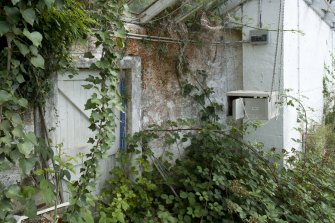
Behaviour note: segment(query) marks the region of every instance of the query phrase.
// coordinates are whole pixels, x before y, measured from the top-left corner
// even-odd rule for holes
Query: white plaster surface
[[[285,2],[285,12],[284,29],[291,30],[289,29],[299,30],[299,32],[284,32],[284,51],[283,55],[284,63],[283,71],[284,83],[284,88],[293,90],[291,95],[300,99],[304,105],[307,112],[307,118],[308,118],[320,123],[322,120],[323,98],[322,91],[322,79],[325,72],[324,67],[325,64],[330,65],[330,55],[333,49],[333,31],[312,8],[308,6],[304,0],[291,0]],[[284,144],[286,148],[298,147],[290,138],[300,138],[299,134],[292,127],[300,127],[299,124],[295,124],[297,118],[295,109],[289,108],[285,108],[284,113]],[[312,112],[308,107],[314,108]]]
[[[270,31],[269,45],[259,45],[243,44],[243,84],[244,90],[257,90],[268,91],[273,89],[283,93],[285,89],[292,89],[289,95],[301,100],[307,110],[307,117],[317,122],[322,121],[322,109],[323,105],[322,86],[322,80],[324,73],[324,64],[330,64],[330,53],[333,48],[333,31],[312,8],[307,5],[304,0],[286,0],[281,2],[284,7],[284,22],[280,26],[278,52],[276,61],[277,67],[275,75],[273,80],[273,73],[275,58],[277,36],[277,32]],[[245,139],[252,141],[258,140],[264,143],[265,148],[275,147],[289,149],[294,148],[298,149],[302,146],[291,140],[302,137],[294,128],[301,127],[297,122],[297,113],[295,108],[285,106],[279,117],[266,123],[254,133],[245,136]],[[267,28],[271,30],[276,30],[278,25],[279,7],[280,0],[264,0],[262,7],[263,28]],[[249,2],[243,6],[243,22],[249,26],[257,27],[258,23],[258,1],[249,1]],[[243,27],[244,40],[248,40],[250,27]],[[307,107],[312,107],[314,111],[309,111]]]
[[[279,32],[279,43],[277,47],[277,36],[279,12],[279,1],[265,0],[262,3],[262,28],[269,29],[269,43],[264,45],[243,44],[243,90],[270,91],[277,91],[281,92],[283,88],[281,83],[279,87],[279,81],[281,77],[281,43],[281,32]],[[273,147],[278,148],[283,148],[283,116],[279,114],[279,117],[265,122],[262,122],[260,127],[257,130],[245,135],[244,140],[251,142],[260,142],[264,144],[264,148],[268,149]],[[250,38],[249,31],[258,27],[259,19],[258,1],[249,1],[249,2],[242,6],[243,16],[243,23],[247,25],[243,27],[243,40],[248,41]],[[276,62],[277,64],[274,76],[273,73],[276,52],[277,54]],[[246,123],[248,120],[244,120]]]

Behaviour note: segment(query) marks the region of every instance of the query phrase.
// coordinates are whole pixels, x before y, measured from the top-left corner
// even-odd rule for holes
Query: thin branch
[[[38,110],[41,118],[43,130],[46,139],[45,139],[47,144],[50,149],[51,147],[49,140],[50,139],[49,136],[47,127],[44,115],[41,106],[38,106]],[[62,181],[59,179],[58,178],[56,174],[55,178],[57,186],[58,195],[56,196],[60,196],[59,197],[62,204],[64,201],[64,196],[63,192]],[[51,160],[53,167],[56,171],[56,164],[54,159],[52,156]]]
[[[7,53],[8,51],[7,58],[7,66],[6,71],[7,69],[7,75],[9,75],[11,68],[12,51],[12,44],[11,46],[12,39],[10,35],[8,34],[6,35],[7,45]]]

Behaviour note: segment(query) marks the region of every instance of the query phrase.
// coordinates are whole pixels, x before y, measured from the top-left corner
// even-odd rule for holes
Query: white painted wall
[[[322,80],[324,72],[324,64],[330,64],[330,52],[332,51],[334,43],[333,36],[333,31],[312,8],[307,5],[304,0],[282,0],[283,8],[284,22],[280,26],[277,62],[277,70],[273,81],[273,70],[274,66],[277,36],[277,32],[270,30],[269,44],[265,45],[258,45],[244,44],[243,49],[243,84],[244,90],[255,90],[270,91],[273,82],[274,90],[278,90],[282,94],[284,89],[292,89],[291,95],[295,97],[300,98],[305,106],[315,108],[314,112],[308,110],[308,117],[320,123],[322,116],[323,99],[322,94]],[[272,147],[290,149],[293,147],[298,149],[302,146],[294,142],[291,138],[302,138],[294,127],[301,127],[297,123],[297,113],[295,109],[290,107],[283,107],[282,114],[277,120],[271,120],[267,122],[255,132],[244,137],[249,141],[262,141],[267,149]],[[267,28],[271,30],[276,30],[278,25],[280,2],[279,0],[262,0],[261,10],[259,10],[258,0],[252,0],[242,6],[243,17],[243,23],[248,26],[243,26],[243,36],[244,40],[249,40],[249,31],[258,25],[260,11],[262,12],[263,28]],[[302,96],[309,97],[305,100]]]
[[[284,29],[291,30],[289,29],[299,30],[299,32],[284,32],[284,51],[283,56],[284,62],[283,73],[285,89],[291,88],[293,90],[292,94],[296,97],[300,98],[307,110],[307,117],[317,122],[321,122],[322,118],[323,101],[322,88],[322,80],[324,73],[324,64],[330,64],[330,54],[333,49],[333,31],[310,6],[307,5],[304,0],[286,0],[285,3]],[[284,146],[287,148],[296,147],[296,144],[290,139],[299,137],[298,133],[293,129],[296,118],[296,111],[291,108],[284,108]],[[312,112],[307,108],[311,107],[316,111]]]
[[[259,27],[259,18],[260,12],[262,19],[262,28],[271,30],[269,33],[269,44],[263,45],[243,44],[243,86],[244,90],[248,90],[271,91],[271,89],[275,91],[282,91],[282,86],[279,86],[279,78],[281,78],[281,71],[280,67],[281,61],[281,44],[278,44],[276,63],[277,63],[275,75],[273,79],[273,73],[277,43],[277,32],[272,30],[278,30],[279,6],[280,1],[276,0],[263,0],[261,7],[259,10],[258,0],[254,0],[248,2],[242,6],[242,22],[247,26],[243,26],[243,40],[249,41],[250,37],[249,34],[250,30],[254,29]],[[262,123],[261,127],[245,136],[245,140],[252,142],[260,142],[264,144],[264,148],[283,148],[283,117],[280,115],[279,117]],[[279,41],[281,41],[281,31],[279,37]],[[274,82],[272,85],[272,78]]]

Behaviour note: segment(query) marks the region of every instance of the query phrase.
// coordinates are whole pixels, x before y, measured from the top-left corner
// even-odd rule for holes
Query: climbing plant
[[[115,141],[116,115],[116,111],[122,111],[121,98],[119,91],[119,76],[118,61],[120,58],[120,51],[124,46],[124,40],[126,33],[121,17],[125,12],[125,5],[123,1],[117,1],[99,0],[94,3],[90,12],[95,19],[97,25],[92,33],[95,38],[95,47],[102,47],[102,56],[96,62],[91,65],[91,69],[99,71],[99,76],[94,76],[90,75],[86,80],[89,84],[82,86],[86,89],[94,89],[95,92],[85,105],[85,109],[91,111],[89,128],[97,134],[87,141],[93,145],[90,153],[86,154],[86,158],[81,169],[81,175],[80,179],[72,184],[72,190],[71,207],[66,211],[65,220],[69,222],[93,222],[93,215],[90,209],[95,206],[95,197],[91,194],[95,189],[96,180],[98,174],[97,170],[101,159],[105,157],[106,153],[113,145]],[[95,58],[91,52],[87,52],[84,57],[91,58]]]
[[[182,93],[186,96],[192,98],[198,103],[201,108],[198,116],[191,120],[185,120],[167,121],[161,125],[153,125],[127,139],[127,151],[119,154],[119,165],[113,168],[111,172],[111,178],[107,183],[102,193],[99,203],[99,213],[104,222],[245,222],[330,222],[335,221],[335,216],[332,210],[335,204],[333,196],[335,182],[332,176],[335,170],[333,157],[315,149],[311,143],[307,143],[307,149],[302,153],[295,151],[275,150],[265,151],[261,148],[257,148],[243,141],[241,137],[245,131],[245,127],[222,125],[217,114],[222,107],[211,105],[210,98],[213,90],[203,85],[199,80],[195,85],[182,83]],[[178,157],[167,148],[180,149],[184,153]],[[291,104],[300,104],[295,99],[288,97],[286,103]],[[304,122],[308,120],[303,114],[299,121]],[[197,71],[197,78],[201,77],[201,71]]]
[[[71,206],[65,215],[65,220],[69,222],[92,222],[91,208],[94,200],[91,193],[94,189],[97,175],[98,162],[112,146],[115,138],[115,109],[122,110],[120,100],[117,62],[119,58],[118,50],[124,47],[123,39],[126,32],[120,17],[124,12],[124,3],[120,1],[95,1],[93,5],[88,3],[89,11],[85,11],[81,4],[76,1],[65,0],[63,1],[45,0],[27,1],[13,0],[0,3],[0,33],[1,41],[0,110],[1,170],[18,165],[17,159],[23,176],[31,181],[28,185],[20,184],[5,186],[1,184],[2,192],[0,198],[0,220],[7,222],[13,221],[14,203],[20,202],[25,208],[24,214],[30,217],[35,217],[37,209],[33,196],[40,192],[45,203],[57,202],[61,187],[60,183],[64,177],[70,178],[71,163],[63,162],[61,156],[54,154],[48,135],[49,130],[45,124],[42,107],[52,87],[51,74],[67,71],[74,75],[76,71],[70,53],[73,43],[89,35],[94,36],[95,46],[102,48],[102,55],[92,65],[92,69],[99,71],[99,75],[87,78],[88,85],[83,86],[87,89],[94,89],[95,92],[84,107],[91,112],[90,120],[91,124],[90,129],[97,134],[88,141],[93,144],[91,151],[86,156],[81,173],[81,179],[68,186],[72,189]],[[42,119],[45,140],[37,138],[33,133],[25,131],[22,115],[25,110],[36,107]],[[86,52],[85,57],[93,59],[93,52]],[[47,166],[51,159],[52,167]],[[62,144],[55,147],[61,148]]]

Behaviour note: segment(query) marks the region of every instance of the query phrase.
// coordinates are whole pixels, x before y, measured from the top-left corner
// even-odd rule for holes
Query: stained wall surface
[[[170,120],[175,120],[179,118],[191,118],[196,116],[199,106],[189,98],[181,95],[181,88],[179,82],[188,81],[195,84],[197,80],[202,80],[200,74],[191,79],[186,73],[179,73],[177,70],[179,58],[181,55],[180,51],[181,45],[177,43],[168,43],[133,40],[127,40],[127,55],[131,55],[140,56],[142,63],[142,92],[141,105],[142,116],[141,120],[143,129],[152,124],[160,124],[165,121]],[[226,91],[237,90],[242,87],[242,48],[241,43],[229,44],[210,44],[216,42],[241,41],[241,32],[229,30],[223,31],[215,31],[202,30],[202,31],[192,35],[192,38],[200,40],[201,44],[189,44],[185,47],[185,51],[182,56],[189,63],[189,71],[194,72],[200,70],[204,71],[208,76],[204,84],[214,89],[215,93],[212,98],[213,102],[218,102],[222,104],[226,107]],[[142,34],[148,34],[142,29],[132,27],[132,32],[139,32]],[[220,115],[223,121],[226,119],[226,111]]]

